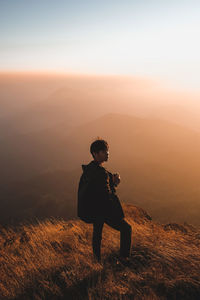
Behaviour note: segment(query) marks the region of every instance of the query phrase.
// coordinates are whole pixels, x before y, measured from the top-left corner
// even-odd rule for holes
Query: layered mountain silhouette
[[[162,89],[151,80],[116,76],[88,76],[25,74],[0,74],[0,102],[1,106],[0,119],[0,163],[1,167],[0,182],[0,222],[7,222],[32,217],[47,217],[52,214],[56,216],[61,214],[68,219],[76,214],[76,196],[78,181],[81,174],[81,164],[89,162],[92,158],[89,152],[89,146],[96,137],[100,136],[108,141],[110,148],[110,154],[109,161],[104,164],[111,172],[119,172],[121,176],[121,182],[118,188],[118,193],[122,202],[135,204],[148,209],[152,216],[157,220],[165,222],[181,222],[188,221],[199,226],[200,191],[199,186],[200,164],[199,155],[200,145],[198,107],[197,96],[174,93]]]
[[[194,108],[186,106],[176,104],[172,105],[166,104],[165,105],[161,105],[157,107],[154,107],[154,108],[150,113],[145,116],[148,118],[158,118],[156,119],[171,121],[176,123],[190,128],[199,132],[200,131],[200,127],[199,110],[197,107],[196,111]]]
[[[110,113],[95,120],[76,127],[66,136],[58,135],[56,131],[48,130],[15,136],[4,140],[1,149],[1,164],[4,170],[2,181],[1,203],[10,208],[10,217],[12,216],[13,204],[17,203],[22,213],[24,203],[32,212],[33,206],[30,201],[38,203],[39,199],[50,192],[50,198],[55,197],[58,205],[65,200],[60,199],[60,195],[66,195],[66,210],[70,206],[70,217],[75,211],[75,203],[78,181],[81,174],[81,164],[89,162],[92,158],[89,152],[89,146],[96,137],[100,136],[107,140],[109,144],[110,157],[108,162],[103,165],[113,172],[118,171],[122,179],[117,191],[122,201],[140,205],[150,211],[154,218],[164,221],[189,221],[199,225],[199,216],[198,212],[200,207],[199,198],[200,194],[199,185],[200,161],[199,157],[200,145],[200,134],[186,127],[167,121],[143,118],[127,115]],[[44,193],[40,191],[41,173],[45,182],[49,182]],[[12,179],[12,183],[3,183],[6,177]],[[57,190],[56,183],[60,189],[59,194],[53,191],[52,186]],[[34,181],[39,183],[36,187],[32,186]],[[55,181],[55,185],[51,185],[52,177]],[[60,207],[53,212],[59,213]],[[72,186],[74,191],[70,192]]]

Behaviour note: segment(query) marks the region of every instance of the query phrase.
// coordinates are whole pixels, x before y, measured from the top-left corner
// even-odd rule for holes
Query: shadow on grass
[[[18,296],[15,300],[32,300],[39,299],[58,300],[70,299],[81,300],[91,299],[88,294],[88,290],[97,287],[95,291],[95,299],[111,299],[101,295],[103,289],[103,285],[109,272],[116,273],[127,269],[135,274],[148,273],[147,269],[151,268],[151,267],[155,261],[161,265],[164,271],[162,278],[156,280],[150,272],[147,277],[142,275],[143,279],[130,281],[130,284],[133,294],[125,295],[126,299],[138,299],[135,291],[139,289],[142,294],[148,296],[148,291],[153,291],[156,296],[160,299],[173,300],[195,300],[200,299],[200,286],[193,280],[176,278],[176,274],[174,274],[174,278],[170,278],[168,271],[171,267],[165,256],[153,249],[148,248],[143,245],[132,246],[130,258],[130,266],[125,266],[122,264],[117,264],[116,262],[119,256],[118,252],[113,252],[110,254],[105,256],[102,262],[102,269],[92,272],[82,280],[76,281],[69,287],[66,286],[66,282],[61,274],[63,272],[67,272],[67,266],[63,267],[48,276],[44,274],[44,279],[57,286],[57,292],[54,294],[43,287],[36,278],[31,287],[27,287],[22,295]],[[100,283],[102,283],[102,290],[98,289]],[[119,298],[114,299],[122,299],[119,294]]]

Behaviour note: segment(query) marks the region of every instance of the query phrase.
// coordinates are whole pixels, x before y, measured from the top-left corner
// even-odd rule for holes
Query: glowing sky
[[[200,1],[192,0],[136,0],[103,0],[99,1],[79,0],[68,1],[60,0],[0,0],[0,70],[52,70],[68,72],[111,74],[131,74],[131,75],[152,77],[166,80],[175,85],[200,90],[200,43],[199,39],[200,33]]]

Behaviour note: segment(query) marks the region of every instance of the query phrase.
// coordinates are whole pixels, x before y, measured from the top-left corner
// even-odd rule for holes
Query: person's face
[[[101,150],[97,153],[94,153],[94,159],[101,163],[108,160],[109,154],[109,150],[107,149],[103,150]]]

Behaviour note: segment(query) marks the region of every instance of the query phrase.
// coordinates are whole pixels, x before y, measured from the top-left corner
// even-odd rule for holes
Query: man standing
[[[120,177],[118,173],[114,174],[111,173],[102,166],[103,163],[108,160],[109,154],[109,147],[107,142],[101,139],[97,139],[91,144],[90,149],[93,159],[88,165],[82,165],[83,173],[80,179],[78,190],[78,216],[84,221],[88,223],[93,223],[93,236],[92,240],[93,254],[96,261],[101,262],[101,248],[102,232],[104,223],[119,231],[120,231],[120,256],[119,258],[122,263],[128,262],[130,254],[131,244],[132,226],[124,219],[124,213],[121,204],[117,195],[115,187],[120,183]]]

